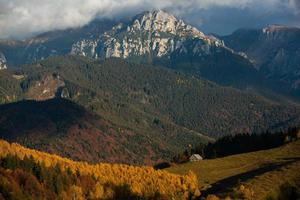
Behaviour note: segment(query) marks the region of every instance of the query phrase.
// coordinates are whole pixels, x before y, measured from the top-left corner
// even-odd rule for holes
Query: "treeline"
[[[0,199],[106,199],[104,200],[114,199],[192,199],[200,194],[197,177],[193,173],[183,176],[173,174],[160,170],[156,170],[151,167],[139,167],[117,164],[102,164],[90,165],[85,162],[77,162],[62,158],[58,156],[28,149],[17,144],[10,144],[6,141],[0,140]]]
[[[257,133],[251,134],[247,133],[234,135],[225,136],[216,140],[214,143],[200,144],[196,147],[185,150],[184,152],[173,157],[173,162],[179,163],[188,161],[190,155],[195,154],[199,154],[206,159],[210,159],[227,156],[237,154],[245,153],[254,151],[270,149],[273,148],[278,147],[286,143],[294,141],[300,138],[300,129],[295,127],[296,128],[290,128],[286,131],[282,131],[273,133],[266,132],[259,134],[255,134]]]

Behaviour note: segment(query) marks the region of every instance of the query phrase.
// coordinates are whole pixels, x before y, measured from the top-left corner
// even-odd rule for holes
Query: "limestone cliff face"
[[[159,57],[168,56],[175,52],[182,54],[197,55],[210,54],[213,48],[225,48],[223,42],[212,36],[207,36],[196,28],[189,25],[170,14],[160,10],[149,12],[145,12],[135,17],[132,21],[127,24],[119,24],[111,29],[112,30],[100,35],[98,39],[84,39],[73,44],[71,53],[96,58],[100,57],[105,58],[114,57],[125,58],[137,56],[149,55]]]
[[[6,59],[4,55],[0,52],[0,70],[5,69],[7,68],[6,61]]]

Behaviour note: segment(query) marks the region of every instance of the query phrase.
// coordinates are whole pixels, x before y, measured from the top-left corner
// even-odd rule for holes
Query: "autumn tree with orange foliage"
[[[183,176],[172,174],[162,170],[156,170],[151,167],[141,167],[118,164],[107,164],[103,163],[92,165],[85,162],[77,162],[54,155],[26,148],[18,144],[13,143],[11,144],[0,139],[0,158],[4,159],[8,156],[14,156],[22,161],[22,168],[26,173],[31,172],[36,176],[28,180],[41,190],[40,194],[47,195],[42,186],[45,185],[41,180],[46,182],[47,178],[47,174],[42,173],[46,170],[52,182],[48,183],[49,188],[53,187],[48,193],[63,199],[119,199],[128,196],[133,197],[129,199],[139,198],[150,199],[158,199],[161,197],[166,197],[169,199],[191,199],[200,196],[198,181],[196,175],[191,172]],[[5,177],[11,176],[4,173]],[[29,165],[26,167],[23,165]]]

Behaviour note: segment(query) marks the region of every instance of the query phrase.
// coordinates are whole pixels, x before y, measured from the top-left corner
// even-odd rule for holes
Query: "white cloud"
[[[29,36],[34,33],[64,28],[81,26],[87,23],[96,17],[113,17],[122,15],[124,13],[129,13],[136,14],[139,12],[155,8],[168,9],[182,16],[188,15],[190,13],[198,10],[209,9],[213,7],[229,7],[242,9],[249,8],[258,9],[255,7],[263,7],[271,9],[277,9],[282,8],[282,4],[290,9],[295,8],[294,13],[298,12],[296,4],[297,0],[213,0],[0,0],[0,38],[19,37],[24,37]]]

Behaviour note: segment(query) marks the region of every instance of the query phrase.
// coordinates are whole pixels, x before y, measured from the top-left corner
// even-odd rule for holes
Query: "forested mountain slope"
[[[244,92],[231,88],[219,86],[211,82],[187,76],[173,71],[145,65],[130,63],[117,59],[111,59],[104,61],[95,61],[85,58],[68,56],[50,59],[28,68],[24,68],[23,72],[28,77],[23,82],[23,88],[28,92],[37,82],[42,77],[53,74],[58,77],[66,84],[58,90],[59,96],[66,96],[76,102],[90,108],[99,113],[105,113],[109,112],[110,117],[114,116],[126,121],[126,123],[141,125],[141,118],[137,117],[137,113],[154,116],[156,118],[153,123],[163,127],[163,120],[167,120],[190,129],[210,136],[214,136],[244,132],[260,132],[268,129],[273,130],[295,125],[299,122],[299,109],[297,105],[283,104],[264,98],[256,94],[248,92]]]

